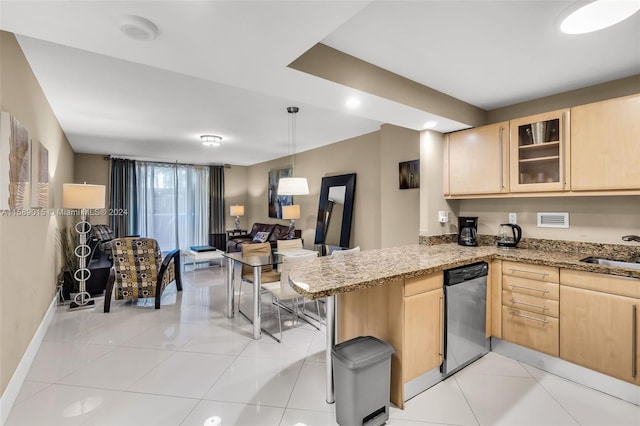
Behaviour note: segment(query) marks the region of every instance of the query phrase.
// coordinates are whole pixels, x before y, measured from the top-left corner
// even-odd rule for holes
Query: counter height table
[[[257,340],[261,338],[261,300],[260,296],[261,280],[261,272],[262,266],[282,264],[282,256],[275,254],[267,256],[243,256],[241,252],[234,253],[223,253],[223,256],[227,258],[227,273],[226,277],[227,295],[227,318],[233,318],[235,313],[234,308],[234,268],[236,262],[253,268],[253,338]]]

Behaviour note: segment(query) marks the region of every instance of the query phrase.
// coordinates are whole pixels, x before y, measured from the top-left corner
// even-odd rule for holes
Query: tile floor
[[[205,268],[184,274],[184,291],[178,295],[173,285],[164,295],[162,308],[156,311],[151,300],[144,306],[114,300],[111,313],[103,314],[101,299],[96,309],[71,312],[60,306],[5,425],[203,425],[210,416],[221,416],[223,425],[319,425],[335,425],[335,405],[325,404],[324,334],[303,323],[286,329],[282,345],[265,336],[259,341],[251,340],[251,325],[241,316],[228,320],[223,313],[225,299],[224,268]],[[491,352],[480,360],[408,402],[405,411],[391,407],[389,425],[399,426],[438,425],[640,425],[640,407],[565,380]],[[265,326],[277,328],[277,324],[267,318]]]

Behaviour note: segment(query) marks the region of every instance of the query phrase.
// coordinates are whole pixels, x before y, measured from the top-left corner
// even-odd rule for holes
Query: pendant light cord
[[[296,148],[295,143],[296,143],[295,139],[296,133],[296,121],[295,114],[299,111],[299,107],[292,106],[291,107],[287,107],[287,111],[290,115],[289,138],[289,144],[291,160],[292,176],[295,176],[295,158]]]

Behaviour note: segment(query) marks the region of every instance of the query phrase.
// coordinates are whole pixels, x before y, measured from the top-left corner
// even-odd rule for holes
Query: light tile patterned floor
[[[151,300],[137,304],[112,301],[112,312],[104,314],[101,300],[96,309],[72,312],[59,308],[5,425],[202,425],[211,416],[222,416],[224,426],[239,425],[316,425],[320,426],[335,425],[335,405],[325,404],[324,357],[324,333],[300,322],[286,329],[282,345],[265,336],[259,342],[251,339],[251,325],[240,316],[228,320],[223,313],[225,299],[224,268],[206,268],[184,274],[184,291],[180,295],[171,287],[165,296],[161,310],[154,310]],[[565,380],[491,352],[475,363],[409,401],[405,410],[391,408],[389,426],[439,425],[569,425],[640,426],[640,407]],[[264,324],[274,330],[278,325],[268,317]],[[271,313],[265,306],[265,316]]]

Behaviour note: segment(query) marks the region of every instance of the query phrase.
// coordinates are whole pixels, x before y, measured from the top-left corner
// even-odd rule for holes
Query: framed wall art
[[[49,207],[49,190],[48,155],[48,151],[41,142],[32,141],[32,156],[33,174],[32,178],[33,184],[32,207],[45,209]]]
[[[268,176],[268,210],[270,218],[275,218],[282,219],[282,207],[284,206],[293,205],[293,196],[289,195],[277,195],[278,182],[280,178],[292,176],[293,170],[290,166],[289,168],[269,171]]]
[[[31,207],[31,157],[29,133],[13,115],[7,112],[0,112],[0,210],[26,209]]]
[[[399,162],[399,189],[405,189],[420,188],[420,160],[412,160],[414,161]]]

